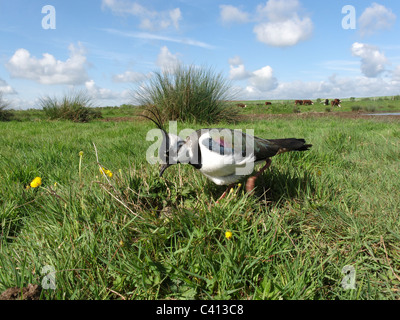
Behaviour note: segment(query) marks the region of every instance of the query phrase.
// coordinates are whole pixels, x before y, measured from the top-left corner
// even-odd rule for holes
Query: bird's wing
[[[253,137],[249,135],[244,134],[241,130],[223,129],[207,129],[206,131],[202,131],[201,139],[201,143],[203,147],[207,148],[211,152],[217,154],[221,156],[233,158],[235,163],[239,165],[246,159],[246,161],[252,158],[254,154],[253,141]]]
[[[268,158],[272,157],[281,153],[293,151],[304,151],[308,150],[313,146],[310,144],[306,144],[304,139],[291,138],[277,139],[262,139],[255,137],[255,151],[256,161],[264,160]]]
[[[187,145],[190,146],[193,154],[198,154],[201,164],[199,167],[203,172],[212,176],[247,175],[253,171],[255,162],[262,161],[283,152],[308,150],[311,145],[306,145],[304,140],[292,138],[288,139],[275,139],[271,140],[263,139],[244,133],[240,130],[224,129],[202,129],[197,131],[187,139]]]
[[[237,165],[252,161],[261,161],[272,157],[280,153],[291,151],[301,151],[308,150],[312,145],[306,145],[304,139],[289,138],[287,139],[262,139],[243,132],[241,130],[223,129],[208,129],[208,134],[207,139],[202,139],[201,143],[212,152],[225,156],[233,156]]]
[[[279,146],[269,140],[264,139],[256,137],[254,139],[254,145],[256,161],[260,161],[275,156],[279,151]]]

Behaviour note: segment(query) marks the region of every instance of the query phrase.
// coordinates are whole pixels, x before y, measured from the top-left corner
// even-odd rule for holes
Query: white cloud
[[[383,52],[380,51],[378,47],[372,45],[355,42],[352,46],[351,50],[353,55],[361,58],[361,70],[363,74],[367,77],[376,77],[385,71],[385,65],[389,63]]]
[[[400,82],[400,65],[398,65],[393,72],[393,80],[399,82]]]
[[[278,22],[290,19],[293,17],[293,14],[300,10],[300,4],[298,0],[268,0],[265,6],[261,5],[257,5],[257,13],[261,19],[266,18],[273,22]]]
[[[255,71],[247,71],[242,60],[238,55],[228,60],[230,65],[230,79],[235,81],[235,88],[238,98],[243,100],[274,99],[309,99],[326,98],[330,99],[337,98],[381,96],[389,96],[398,94],[400,79],[400,66],[397,66],[391,73],[384,74],[380,77],[356,76],[338,76],[334,74],[324,80],[318,81],[306,81],[298,80],[287,82],[280,82],[274,75],[273,67],[267,66]],[[369,45],[358,44],[354,46],[355,52],[366,59],[361,63],[368,75],[367,69],[370,72],[379,70],[379,61],[387,61],[377,48]],[[328,64],[349,66],[352,72],[354,72],[354,61],[329,61]]]
[[[113,81],[116,82],[128,82],[135,83],[140,82],[147,79],[150,76],[139,72],[131,71],[127,71],[121,74],[114,75],[113,77]]]
[[[276,88],[278,84],[277,80],[273,74],[273,70],[270,66],[266,66],[258,70],[251,72],[247,71],[240,57],[236,56],[236,57],[229,59],[230,67],[230,74],[229,76],[231,80],[248,80],[248,85],[246,90],[250,92],[263,91],[268,91]]]
[[[312,35],[313,27],[313,23],[310,17],[305,13],[300,4],[299,0],[269,0],[263,5],[258,5],[254,13],[250,14],[232,5],[220,5],[220,13],[222,22],[226,24],[231,23],[241,23],[256,22],[253,31],[256,36],[257,40],[270,46],[283,47],[293,46],[300,42],[308,39]]]
[[[254,31],[259,41],[272,46],[278,47],[282,47],[293,46],[302,41],[306,40],[310,37],[313,27],[311,19],[307,18],[301,19],[297,17],[292,18],[292,19],[279,22],[273,22],[263,23],[259,24],[254,27]]]
[[[6,66],[12,78],[19,78],[32,80],[42,84],[68,84],[75,85],[84,83],[88,78],[87,73],[85,69],[87,62],[84,48],[80,45],[76,48],[72,43],[69,47],[70,57],[65,61],[56,60],[54,56],[48,53],[44,53],[41,59],[32,56],[28,50],[22,48],[17,50],[11,58],[6,64]]]
[[[178,54],[172,54],[166,46],[163,46],[161,49],[159,54],[157,58],[156,64],[163,70],[168,70],[173,69],[179,65],[180,61],[178,57]]]
[[[132,38],[148,40],[155,40],[172,42],[199,47],[207,49],[213,49],[214,46],[203,42],[188,38],[179,38],[163,36],[155,34],[144,32],[123,32],[118,30],[105,28],[106,29],[101,29],[111,34],[117,35],[125,37]]]
[[[179,8],[175,8],[175,9],[169,11],[169,15],[171,19],[173,26],[174,24],[175,29],[179,29],[179,22],[182,18],[182,16],[181,12]]]
[[[233,66],[237,66],[243,64],[242,59],[241,60],[240,56],[236,56],[232,58],[231,58],[228,60],[229,64]]]
[[[251,72],[248,72],[243,64],[238,64],[240,65],[230,65],[230,79],[233,80],[241,80],[249,78],[251,76]]]
[[[371,35],[379,31],[386,30],[390,29],[394,24],[396,20],[396,15],[389,9],[382,5],[374,3],[365,10],[362,14],[359,19],[359,24],[360,32],[362,36]]]
[[[85,82],[85,86],[88,93],[92,98],[102,100],[106,100],[119,98],[120,95],[117,93],[112,91],[112,90],[105,88],[101,88],[97,86],[94,80],[90,80]]]
[[[16,91],[4,80],[0,78],[0,94],[16,94]]]
[[[139,27],[146,30],[152,31],[163,30],[168,28],[172,26],[177,30],[179,29],[179,23],[182,18],[182,14],[180,8],[175,8],[171,10],[163,11],[157,11],[148,9],[136,2],[132,2],[127,0],[102,0],[102,10],[109,9],[115,14],[120,15],[132,15],[139,18],[140,22]]]
[[[249,15],[248,13],[243,11],[236,7],[231,5],[220,5],[220,10],[221,20],[224,24],[237,23],[244,23],[249,22]]]
[[[268,91],[276,88],[278,84],[277,80],[274,76],[273,74],[273,70],[270,66],[266,66],[262,68],[253,72],[250,78],[249,82],[250,86],[262,91]]]
[[[313,24],[311,19],[303,13],[300,19],[298,12],[301,8],[300,3],[296,0],[268,0],[265,6],[258,6],[257,9],[258,16],[263,19],[267,18],[268,21],[258,23],[253,30],[259,41],[271,46],[282,47],[293,46],[302,41],[306,40],[311,36],[313,29]]]
[[[389,96],[398,94],[399,83],[388,79],[381,78],[355,77],[338,77],[332,74],[328,79],[321,81],[301,81],[283,82],[279,83],[275,89],[267,91],[260,90],[254,87],[249,86],[242,88],[239,94],[240,98],[244,100],[261,99],[310,99],[314,100],[318,98],[326,99],[355,97]]]

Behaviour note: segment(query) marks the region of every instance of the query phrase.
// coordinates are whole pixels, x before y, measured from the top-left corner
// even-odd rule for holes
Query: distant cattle
[[[302,105],[303,105],[303,100],[295,100],[295,105],[299,105],[297,104]]]
[[[331,101],[331,105],[332,107],[336,106],[341,107],[341,100],[339,99],[335,99]]]
[[[236,105],[241,108],[245,108],[248,106],[242,103],[240,103]]]
[[[324,104],[326,106],[328,106],[330,103],[329,99],[325,99]]]
[[[265,102],[265,105],[272,105],[272,103],[270,102]]]
[[[303,105],[313,105],[314,103],[310,100],[303,100]]]

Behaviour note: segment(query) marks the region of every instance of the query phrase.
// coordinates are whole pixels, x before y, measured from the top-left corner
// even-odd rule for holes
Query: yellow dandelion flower
[[[124,246],[124,242],[121,240],[119,243],[122,248]]]
[[[30,185],[32,188],[36,188],[40,186],[42,183],[42,179],[40,177],[36,177],[30,184]]]
[[[231,231],[227,231],[225,234],[225,236],[228,240],[232,238],[232,234],[233,235]]]
[[[104,175],[106,175],[111,178],[112,178],[113,174],[110,170],[108,170],[103,167],[101,167],[100,169],[99,167],[99,171]]]
[[[242,185],[240,182],[238,185],[238,187],[239,189]]]
[[[233,193],[234,191],[234,189],[232,187],[230,190],[230,193]]]
[[[111,178],[112,178],[113,174],[110,170],[106,170],[105,173],[105,174]]]

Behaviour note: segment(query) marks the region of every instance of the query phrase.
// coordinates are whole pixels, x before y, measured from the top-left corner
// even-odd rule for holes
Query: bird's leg
[[[254,188],[256,179],[266,170],[269,168],[272,162],[270,158],[266,159],[266,164],[253,176],[249,178],[248,179],[246,183],[246,191],[248,192],[252,192]],[[226,195],[229,191],[230,189],[234,187],[235,183],[234,183],[230,185],[229,185],[226,190],[220,197],[216,202],[218,204],[220,200],[222,200]]]
[[[255,182],[258,177],[267,169],[268,169],[271,164],[272,160],[268,158],[266,161],[266,164],[253,176],[247,179],[246,186],[246,191],[248,192],[252,192],[255,186]]]
[[[218,204],[220,200],[222,200],[226,195],[230,189],[234,187],[235,183],[233,183],[229,185],[225,191],[216,202]]]

